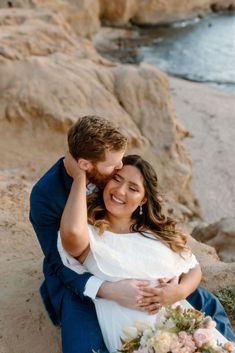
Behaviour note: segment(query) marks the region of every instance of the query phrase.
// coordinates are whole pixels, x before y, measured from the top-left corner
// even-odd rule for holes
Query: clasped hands
[[[97,296],[104,298],[115,301],[121,305],[127,307],[137,310],[147,312],[150,314],[154,314],[158,312],[163,305],[172,304],[184,298],[182,286],[178,282],[178,278],[175,277],[171,279],[163,279],[159,280],[159,284],[155,287],[149,287],[149,281],[135,280],[125,279],[127,280],[121,280],[117,282],[104,282],[99,291]]]
[[[155,287],[150,287],[146,286],[141,288],[141,297],[137,301],[141,311],[146,311],[150,313],[150,314],[154,314],[158,312],[161,308],[163,306],[167,305],[172,304],[182,299],[182,290],[181,286],[178,282],[178,280],[175,276],[172,280],[164,279],[160,279],[159,284]]]

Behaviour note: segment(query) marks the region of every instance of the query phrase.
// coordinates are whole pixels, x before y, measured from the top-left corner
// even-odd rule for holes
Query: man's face
[[[106,151],[105,155],[105,159],[104,161],[95,163],[91,163],[91,165],[90,169],[86,171],[87,177],[90,182],[98,186],[101,185],[105,185],[108,180],[115,174],[116,170],[117,170],[121,169],[123,165],[122,163],[122,159],[124,155],[125,151],[121,150],[122,151]]]

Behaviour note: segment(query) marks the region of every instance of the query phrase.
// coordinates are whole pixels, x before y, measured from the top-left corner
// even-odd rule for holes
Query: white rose
[[[138,320],[137,319],[134,323],[135,326],[139,332],[142,332],[146,330],[151,328],[151,325],[147,322],[142,321]]]
[[[155,327],[157,329],[163,324],[166,319],[166,311],[164,307],[156,314],[156,318]]]
[[[213,320],[212,319],[209,323],[208,327],[209,329],[213,329],[216,328],[216,322]]]
[[[169,329],[174,328],[176,326],[174,321],[172,319],[168,319],[165,323],[164,326]]]
[[[130,326],[129,327],[125,327],[123,330],[123,332],[126,337],[124,337],[128,340],[131,340],[137,337],[138,335],[138,331],[136,327]]]
[[[151,337],[152,338],[154,334],[154,332],[150,329],[146,329],[143,333],[143,334],[140,341],[141,345],[142,346],[144,347],[149,345],[149,341]]]

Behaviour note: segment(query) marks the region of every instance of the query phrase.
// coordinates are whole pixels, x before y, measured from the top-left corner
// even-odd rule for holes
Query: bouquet
[[[128,327],[123,330],[125,338],[121,339],[122,345],[121,349],[117,352],[126,353],[209,353],[222,353],[233,352],[234,347],[234,343],[230,342],[222,343],[217,342],[214,336],[214,329],[216,324],[209,316],[205,317],[203,313],[192,308],[183,308],[179,305],[175,307],[169,306],[161,309],[157,317],[157,321],[154,327],[140,321],[136,321],[133,327]]]

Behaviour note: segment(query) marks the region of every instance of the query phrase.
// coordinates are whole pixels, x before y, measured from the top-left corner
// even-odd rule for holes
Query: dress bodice
[[[92,256],[95,260],[96,265],[99,270],[99,274],[112,281],[128,278],[155,280],[165,277],[170,278],[181,275],[182,273],[187,272],[198,263],[194,255],[190,252],[181,255],[172,251],[169,247],[159,240],[148,233],[141,234],[137,232],[121,234],[114,233],[106,230],[103,235],[98,235],[98,231],[95,227],[90,225],[89,230],[90,245],[91,251],[87,260]]]

